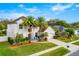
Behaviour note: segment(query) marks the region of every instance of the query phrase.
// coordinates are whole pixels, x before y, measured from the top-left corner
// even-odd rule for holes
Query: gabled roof
[[[50,26],[43,32],[55,33],[55,32]]]
[[[27,18],[24,16],[22,16],[18,18],[13,21],[17,21],[21,19],[23,20]]]
[[[11,24],[16,24],[16,20],[17,21],[21,19],[23,20],[27,18],[24,16],[22,16],[18,18],[11,22],[8,23]]]

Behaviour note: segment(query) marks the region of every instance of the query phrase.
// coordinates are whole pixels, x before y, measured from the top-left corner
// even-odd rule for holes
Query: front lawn
[[[0,56],[23,56],[30,55],[34,53],[39,52],[46,49],[53,47],[57,46],[56,45],[52,43],[40,43],[30,44],[32,45],[28,44],[24,45],[19,47],[13,48],[10,46],[8,42],[2,42],[4,43],[0,43]]]
[[[69,39],[61,37],[58,38],[58,40],[68,43],[74,41],[79,40],[79,36],[74,36],[74,37]]]
[[[72,44],[79,45],[79,41]]]
[[[69,50],[63,47],[61,47],[57,49],[49,52],[41,55],[42,56],[62,56],[70,52]]]

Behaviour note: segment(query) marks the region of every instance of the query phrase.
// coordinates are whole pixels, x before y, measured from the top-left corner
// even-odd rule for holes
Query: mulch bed
[[[10,48],[17,48],[23,46],[25,46],[35,44],[39,44],[35,42],[30,42],[32,43],[22,43],[14,45],[11,45]]]

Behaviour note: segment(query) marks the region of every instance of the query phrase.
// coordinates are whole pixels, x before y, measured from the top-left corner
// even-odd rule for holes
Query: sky
[[[6,18],[11,19],[15,19],[21,16],[34,16],[36,18],[40,16],[44,16],[46,19],[46,20],[53,19],[57,19],[64,20],[70,23],[79,21],[79,4],[77,3],[0,3],[0,19],[8,19]]]

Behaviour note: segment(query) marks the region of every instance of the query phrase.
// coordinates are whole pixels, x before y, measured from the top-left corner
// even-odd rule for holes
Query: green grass
[[[74,41],[79,40],[79,36],[74,36],[73,38],[69,39],[61,37],[58,38],[58,40],[68,43]]]
[[[8,42],[2,42],[4,43],[0,43],[0,56],[23,56],[30,55],[34,53],[39,52],[46,49],[53,47],[57,46],[56,45],[52,43],[41,43],[29,45],[26,45],[15,48],[11,48]]]
[[[79,41],[72,44],[79,45]]]
[[[68,43],[74,41],[70,39],[66,39],[62,38],[64,39],[59,38],[58,40]]]
[[[69,51],[69,50],[63,47],[61,47],[53,51],[51,51],[47,53],[40,55],[43,56],[62,56],[68,53]]]

